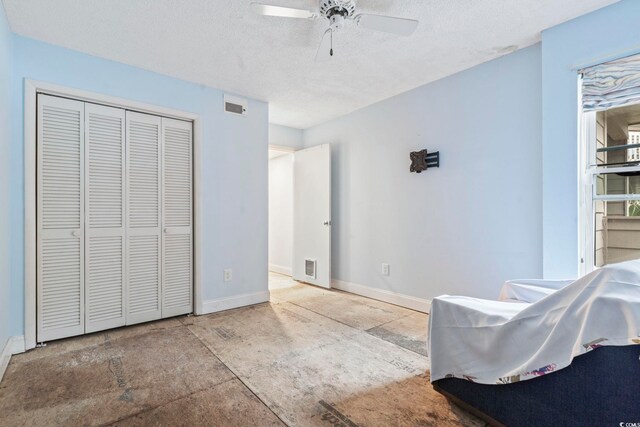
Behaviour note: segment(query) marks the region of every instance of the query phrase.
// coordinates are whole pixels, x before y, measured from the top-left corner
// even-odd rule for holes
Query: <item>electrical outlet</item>
[[[382,275],[385,276],[389,276],[390,274],[390,267],[388,263],[383,263],[382,266]]]
[[[225,269],[223,273],[223,278],[225,282],[230,282],[232,279],[232,269]]]

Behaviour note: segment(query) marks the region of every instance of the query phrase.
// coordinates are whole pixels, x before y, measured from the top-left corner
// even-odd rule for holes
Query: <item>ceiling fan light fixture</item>
[[[330,19],[330,26],[333,31],[336,31],[342,28],[343,28],[345,21],[344,17],[340,15],[333,15]]]

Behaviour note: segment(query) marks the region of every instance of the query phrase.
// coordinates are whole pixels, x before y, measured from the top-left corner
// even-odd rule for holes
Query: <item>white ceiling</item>
[[[334,37],[335,56],[330,62],[314,63],[317,46],[327,25],[325,20],[310,21],[258,16],[252,13],[246,0],[3,0],[12,30],[19,34],[124,63],[269,102],[271,123],[300,128],[312,126],[502,55],[516,46],[521,48],[538,42],[542,30],[617,1],[607,0],[359,0],[358,11],[419,19],[417,32],[407,38],[348,27]],[[269,3],[304,8],[313,0],[274,0]]]

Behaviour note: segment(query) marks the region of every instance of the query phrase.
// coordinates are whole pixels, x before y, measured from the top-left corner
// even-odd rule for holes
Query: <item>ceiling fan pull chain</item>
[[[333,30],[331,30],[331,35],[330,33],[331,39],[330,56],[333,56],[333,49],[332,45],[333,37],[332,38],[333,34]]]

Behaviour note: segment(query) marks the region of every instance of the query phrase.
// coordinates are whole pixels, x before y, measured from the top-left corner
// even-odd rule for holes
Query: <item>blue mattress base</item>
[[[533,379],[506,385],[492,385],[478,384],[455,378],[448,378],[435,381],[433,385],[435,389],[456,403],[493,425],[518,426],[624,426],[640,425],[640,345],[600,347],[575,358],[570,366],[553,373]]]

